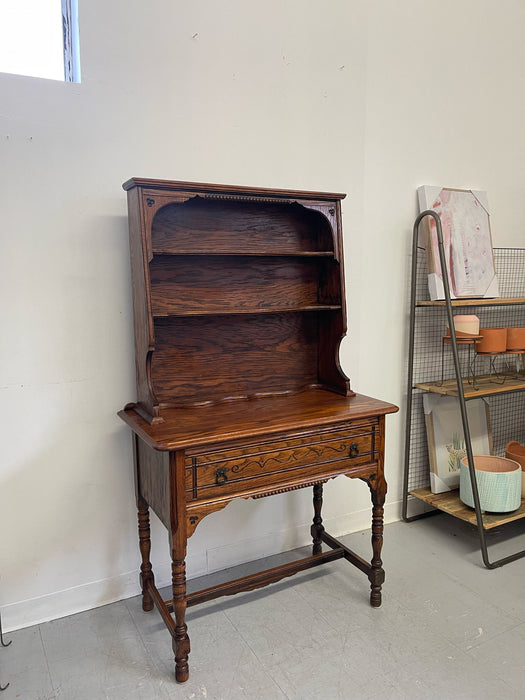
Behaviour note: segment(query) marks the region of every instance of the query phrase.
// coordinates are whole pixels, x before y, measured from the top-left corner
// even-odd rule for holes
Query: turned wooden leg
[[[314,514],[313,523],[311,527],[311,535],[313,539],[313,544],[312,553],[313,555],[321,553],[322,549],[322,533],[325,531],[322,522],[321,512],[323,503],[323,483],[313,485],[313,498]]]
[[[188,656],[190,652],[190,643],[185,622],[186,600],[186,589],[185,560],[172,558],[172,575],[173,607],[175,619],[175,625],[172,644],[175,657],[175,677],[178,682],[184,682],[188,680],[189,675]]]
[[[381,553],[383,541],[383,529],[384,525],[383,518],[384,509],[383,508],[385,500],[387,487],[384,478],[379,474],[376,482],[372,481],[368,482],[370,487],[373,507],[372,512],[372,550],[373,554],[369,576],[371,587],[370,604],[374,607],[379,607],[382,601],[381,592],[382,585],[385,579],[385,573],[382,567]]]
[[[148,587],[149,582],[154,583],[154,577],[150,560],[151,543],[150,534],[150,530],[149,507],[145,500],[139,497],[137,502],[138,506],[138,519],[139,545],[142,559],[142,563],[140,569],[140,580],[142,591],[142,607],[144,611],[150,611],[153,607],[153,600],[149,592]]]
[[[190,652],[190,642],[185,621],[186,605],[186,573],[185,562],[187,547],[187,518],[185,496],[185,457],[183,451],[170,452],[169,459],[171,494],[172,524],[170,531],[170,543],[172,567],[172,601],[175,624],[172,630],[172,643],[175,659],[175,677],[178,682],[188,681],[189,673],[188,657]]]

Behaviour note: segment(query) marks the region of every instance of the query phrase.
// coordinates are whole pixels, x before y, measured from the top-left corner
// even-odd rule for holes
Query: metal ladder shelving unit
[[[525,556],[525,549],[495,560],[489,558],[486,533],[493,527],[525,517],[525,500],[515,513],[496,515],[482,513],[475,472],[466,402],[475,397],[483,397],[490,403],[492,431],[498,433],[494,443],[494,454],[504,454],[505,443],[512,439],[525,442],[525,375],[496,388],[479,384],[465,388],[456,338],[452,331],[450,346],[451,354],[447,359],[447,371],[456,380],[448,382],[448,393],[458,398],[475,508],[472,510],[460,503],[458,491],[445,494],[431,494],[429,487],[428,453],[422,405],[422,397],[425,392],[445,393],[438,380],[442,370],[443,357],[441,343],[445,322],[453,329],[453,307],[468,307],[480,316],[480,320],[485,327],[506,325],[525,326],[525,248],[494,249],[495,262],[502,298],[489,300],[451,300],[441,224],[438,214],[427,209],[416,218],[413,229],[406,417],[405,456],[403,487],[403,519],[408,522],[443,511],[467,521],[477,527],[483,563],[490,570]],[[440,259],[445,293],[444,302],[429,302],[426,275],[422,274],[426,266],[425,251],[418,247],[419,227],[425,217],[432,217],[436,224]],[[433,507],[430,511],[409,515],[409,507],[414,503],[423,503]]]

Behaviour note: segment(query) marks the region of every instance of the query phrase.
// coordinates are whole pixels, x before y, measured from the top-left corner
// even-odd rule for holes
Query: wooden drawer
[[[241,490],[274,487],[307,477],[313,478],[338,471],[342,473],[372,463],[378,459],[375,443],[376,425],[366,422],[356,426],[318,431],[314,433],[220,449],[186,456],[186,490],[188,500],[217,497]]]

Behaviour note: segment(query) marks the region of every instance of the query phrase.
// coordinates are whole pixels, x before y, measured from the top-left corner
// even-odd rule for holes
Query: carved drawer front
[[[270,487],[307,476],[314,478],[338,469],[351,471],[378,459],[375,447],[375,426],[368,424],[348,428],[328,430],[312,434],[207,452],[186,457],[186,487],[188,499],[207,498],[229,494],[241,489]]]

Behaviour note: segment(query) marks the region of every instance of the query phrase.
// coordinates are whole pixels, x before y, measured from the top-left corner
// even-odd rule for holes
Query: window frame
[[[81,83],[79,44],[78,17],[78,0],[61,0],[62,8],[63,43],[64,63],[64,81]]]

